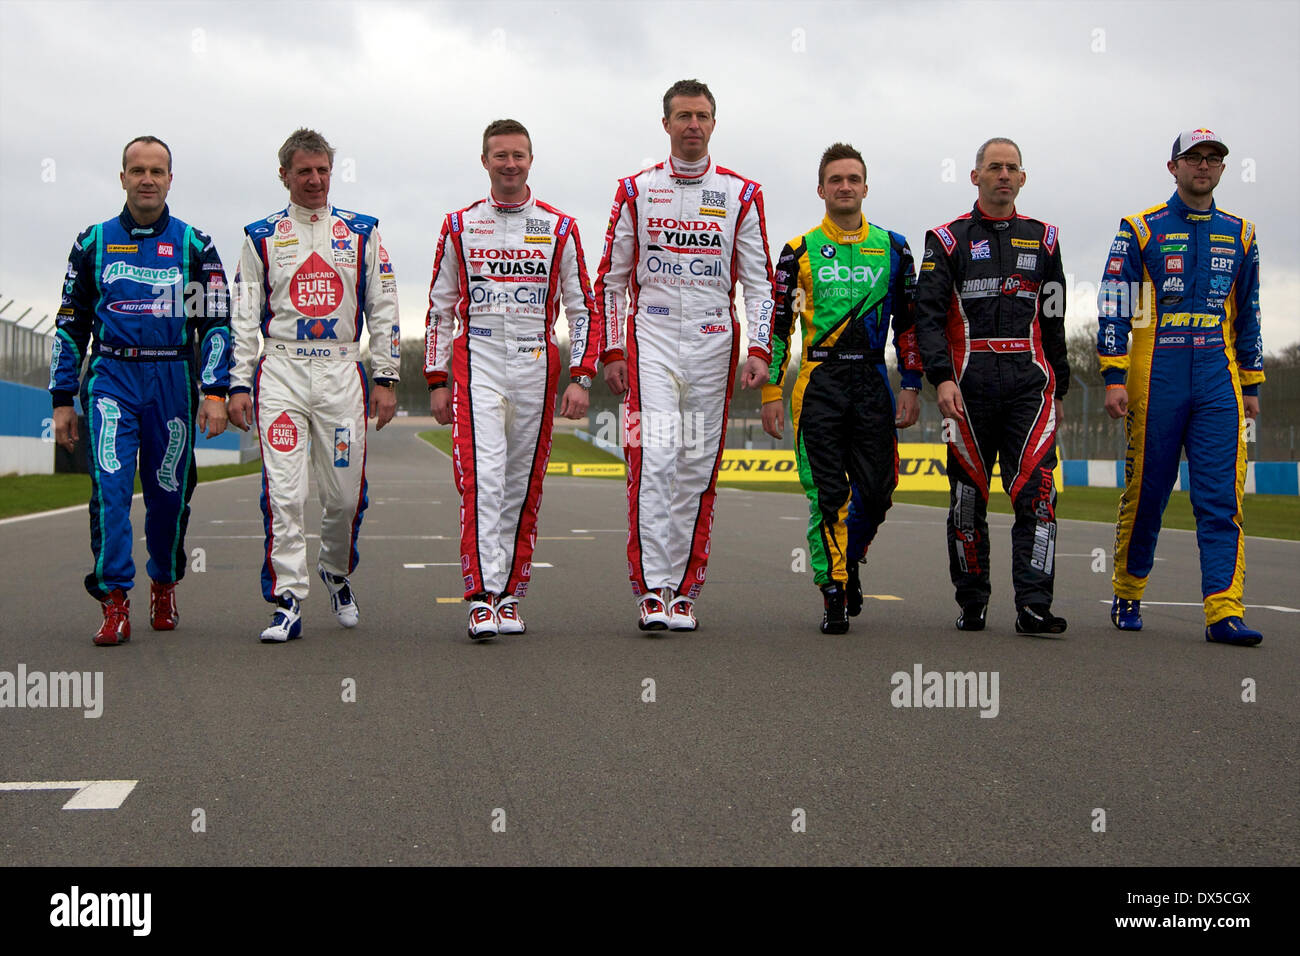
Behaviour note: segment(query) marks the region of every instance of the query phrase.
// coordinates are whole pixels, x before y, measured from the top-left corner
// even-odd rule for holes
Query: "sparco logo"
[[[129,280],[152,286],[162,286],[178,284],[182,275],[177,267],[162,269],[141,267],[122,262],[114,262],[105,268],[102,281],[107,285],[120,280]]]

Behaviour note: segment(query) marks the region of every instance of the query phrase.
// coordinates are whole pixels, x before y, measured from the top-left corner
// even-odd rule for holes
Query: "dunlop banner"
[[[793,450],[759,450],[725,449],[719,468],[719,482],[761,481],[766,482],[798,482],[799,478]],[[949,487],[946,473],[947,449],[943,443],[900,443],[898,447],[899,491],[947,491]],[[1001,489],[999,465],[995,465],[991,487],[995,492]],[[1062,489],[1061,467],[1059,461],[1054,475],[1056,489]]]
[[[571,468],[571,473],[575,476],[625,476],[625,466],[621,461],[612,463],[574,463]]]

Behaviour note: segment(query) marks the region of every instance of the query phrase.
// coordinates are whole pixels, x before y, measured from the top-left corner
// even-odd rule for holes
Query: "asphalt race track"
[[[1123,635],[1108,624],[1110,525],[1066,521],[1060,526],[1056,608],[1071,624],[1060,640],[1016,636],[1012,627],[1008,517],[992,515],[995,598],[985,633],[956,632],[939,509],[896,505],[874,546],[864,579],[868,602],[846,637],[819,634],[820,596],[791,553],[805,547],[806,505],[802,496],[721,491],[697,634],[642,635],[625,575],[625,496],[621,482],[553,476],[546,485],[526,635],[475,646],[466,638],[458,559],[458,506],[449,461],[402,420],[370,438],[370,498],[355,576],[362,623],[353,632],[338,628],[318,580],[307,602],[304,640],[264,647],[256,636],[270,617],[259,588],[262,535],[256,475],[198,486],[188,543],[206,562],[180,585],[181,629],[167,634],[148,629],[144,542],[137,539],[132,643],[113,649],[90,644],[100,613],[80,585],[90,560],[85,509],[3,524],[6,621],[0,640],[0,672],[102,671],[102,717],[86,718],[82,709],[0,709],[0,861],[7,865],[488,864],[1021,864],[1228,865],[1293,864],[1297,856],[1297,741],[1300,737],[1299,542],[1249,540],[1246,619],[1267,636],[1254,650],[1204,643],[1194,534],[1166,531],[1144,609],[1145,631]],[[894,707],[892,674],[986,671],[986,706]],[[63,809],[69,799],[116,809]],[[1095,572],[1093,549],[1104,549],[1106,569]]]

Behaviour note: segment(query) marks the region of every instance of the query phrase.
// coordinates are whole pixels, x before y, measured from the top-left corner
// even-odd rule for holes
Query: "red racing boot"
[[[130,603],[121,589],[114,589],[102,602],[104,621],[93,639],[96,646],[112,646],[128,642],[130,638],[129,607]]]
[[[174,630],[178,624],[179,618],[175,597],[175,583],[164,583],[151,581],[150,598],[150,609],[151,625],[154,630],[161,631],[167,631]]]

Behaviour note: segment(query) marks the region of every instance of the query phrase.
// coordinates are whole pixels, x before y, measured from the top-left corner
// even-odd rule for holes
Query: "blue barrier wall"
[[[1300,495],[1300,462],[1248,462],[1245,493],[1288,495]],[[1062,481],[1065,486],[1116,487],[1122,488],[1124,484],[1124,462],[1109,460],[1067,460],[1062,462]],[[1182,461],[1179,467],[1179,476],[1174,489],[1186,491],[1189,487],[1188,462]]]

